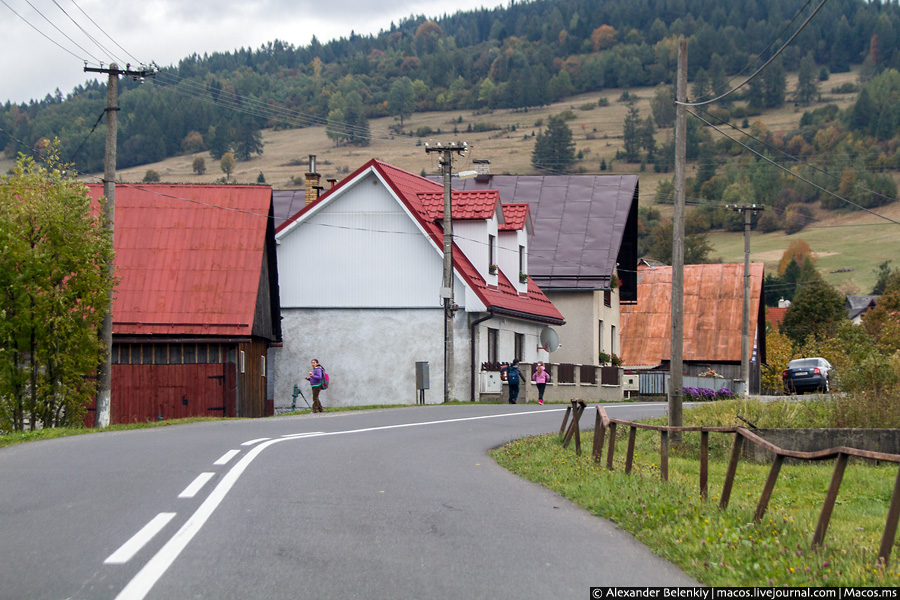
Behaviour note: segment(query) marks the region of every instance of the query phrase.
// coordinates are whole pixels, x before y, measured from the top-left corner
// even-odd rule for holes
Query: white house
[[[322,397],[325,407],[394,403],[414,404],[417,400],[415,363],[428,362],[430,369],[430,387],[425,394],[426,403],[443,402],[445,320],[441,292],[443,268],[443,185],[373,159],[279,225],[276,234],[284,345],[274,351],[272,374],[276,410],[290,406],[295,383],[308,397],[309,389],[304,380],[313,357],[321,361],[332,381]],[[477,401],[479,394],[478,376],[482,362],[548,360],[549,354],[538,349],[540,332],[545,326],[565,323],[560,313],[526,274],[530,218],[528,206],[501,206],[499,193],[489,190],[453,193],[453,227],[454,303],[459,306],[454,316],[450,390],[452,399]]]

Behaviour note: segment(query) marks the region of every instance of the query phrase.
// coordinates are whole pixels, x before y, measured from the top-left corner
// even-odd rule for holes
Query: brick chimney
[[[491,161],[487,159],[473,159],[474,170],[478,173],[475,178],[477,182],[484,183],[490,182],[492,178],[490,171],[490,167]]]
[[[320,182],[320,175],[316,171],[316,155],[309,155],[309,171],[305,175],[305,205],[308,205],[315,201],[318,197],[321,189]]]

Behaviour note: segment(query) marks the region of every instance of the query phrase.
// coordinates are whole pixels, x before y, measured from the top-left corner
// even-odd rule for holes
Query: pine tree
[[[635,163],[640,161],[641,133],[641,121],[639,112],[634,101],[630,101],[623,128],[623,157],[626,162]]]
[[[552,172],[567,172],[575,163],[575,144],[572,138],[572,132],[561,116],[554,116],[549,118],[546,132],[538,132],[535,141],[535,145],[532,155],[532,165],[537,171]]]

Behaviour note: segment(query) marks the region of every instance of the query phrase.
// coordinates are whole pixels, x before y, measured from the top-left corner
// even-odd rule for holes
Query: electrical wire
[[[834,193],[816,184],[801,176],[794,173],[790,170],[772,160],[763,154],[737,140],[693,111],[686,111],[690,114],[729,139],[755,154],[767,162],[777,167],[792,176],[839,200],[893,223],[900,225],[900,222],[896,221],[853,202]]]
[[[121,60],[116,57],[105,47],[89,33],[59,4],[57,0],[52,0],[53,4],[56,5],[63,14],[70,19],[80,31],[107,55],[112,61],[121,62]]]
[[[801,26],[782,46],[779,50],[775,53],[758,69],[743,82],[725,93],[715,98],[705,101],[692,103],[675,101],[675,105],[690,106],[700,106],[712,103],[722,99],[730,95],[760,75],[768,66],[772,62],[781,54],[808,24],[811,20],[818,13],[828,0],[823,0],[820,4],[804,22]]]
[[[79,56],[67,48],[66,48],[50,37],[30,22],[16,11],[4,0],[0,0],[8,9],[46,39],[61,49],[74,57],[80,61],[84,61],[84,58]]]
[[[26,3],[46,21],[60,33],[87,55],[94,59],[97,63],[101,62],[96,57],[72,39],[39,10],[34,6],[30,0],[25,0]]]
[[[74,0],[70,0],[89,21],[99,30],[123,52],[138,64],[147,64],[138,59],[124,48],[114,39],[87,14]]]

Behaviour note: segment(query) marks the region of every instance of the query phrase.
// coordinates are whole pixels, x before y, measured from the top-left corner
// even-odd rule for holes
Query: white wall
[[[279,234],[277,250],[280,292],[282,308],[314,307],[441,307],[442,253],[421,231],[411,217],[377,177],[370,173],[335,197],[306,220]],[[457,303],[464,302],[464,295],[457,282]]]
[[[608,355],[613,349],[616,354],[621,354],[621,333],[618,289],[612,291],[611,307],[604,306],[604,294],[603,290],[557,291],[544,289],[546,295],[562,314],[566,321],[566,325],[556,328],[559,334],[561,348],[551,356],[554,363],[597,364],[601,346]],[[600,339],[599,324],[603,320],[603,340]]]
[[[524,255],[524,259],[523,272],[528,274],[528,248],[527,235],[524,230],[519,230],[515,231],[506,231],[500,232],[498,247],[499,263],[500,268],[519,293],[527,293],[527,282],[519,282],[519,245],[524,246],[525,250]]]
[[[430,389],[425,393],[426,403],[441,403],[443,399],[443,310],[435,309],[282,309],[284,347],[270,349],[270,377],[274,377],[274,396],[276,413],[291,407],[293,384],[299,384],[308,401],[312,401],[310,388],[305,379],[310,369],[310,362],[314,357],[321,362],[331,378],[329,389],[322,392],[320,397],[325,407],[382,404],[416,404],[415,365],[416,361],[428,361],[430,369]],[[454,399],[469,400],[469,376],[470,343],[465,313],[459,312],[454,320]],[[298,397],[298,407],[305,408],[304,400]]]

